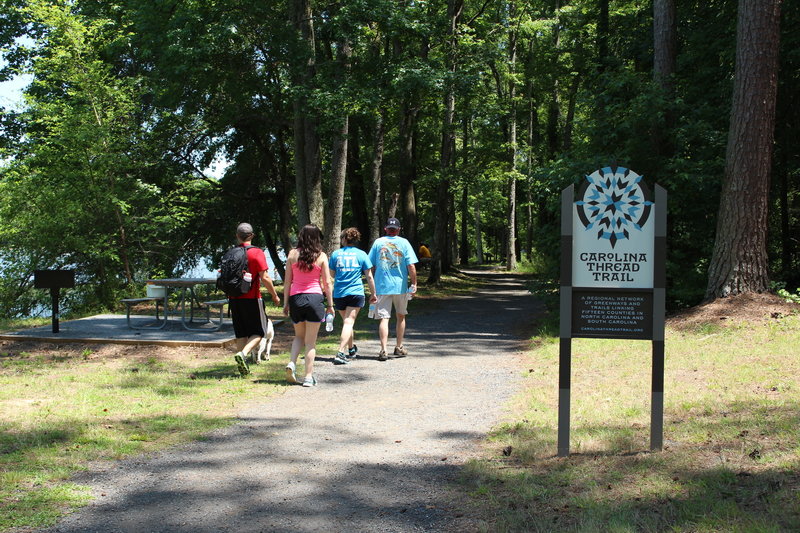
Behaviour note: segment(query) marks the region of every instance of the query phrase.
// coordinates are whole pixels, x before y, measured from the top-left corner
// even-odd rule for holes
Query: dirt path
[[[415,313],[411,303],[407,341],[410,357],[380,362],[374,359],[379,344],[374,340],[358,342],[362,358],[347,366],[333,366],[329,357],[321,357],[317,371],[319,385],[313,389],[292,386],[284,395],[243,410],[240,424],[211,434],[208,439],[149,457],[125,461],[104,472],[96,472],[79,481],[92,486],[96,501],[48,531],[66,532],[329,531],[462,531],[472,529],[471,519],[458,508],[451,485],[463,463],[500,415],[503,404],[519,386],[520,369],[515,363],[522,345],[515,333],[521,324],[529,324],[540,307],[518,278],[496,274],[476,274],[491,280],[491,287],[474,295],[443,301],[427,314]]]

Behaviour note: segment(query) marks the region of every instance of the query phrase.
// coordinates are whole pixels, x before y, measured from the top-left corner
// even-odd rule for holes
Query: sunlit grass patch
[[[573,339],[571,426],[571,457],[557,458],[558,343],[542,337],[535,342],[523,369],[528,385],[515,402],[513,415],[493,432],[487,444],[485,457],[470,464],[464,476],[464,485],[487,517],[487,531],[800,531],[800,356],[800,316],[790,316],[760,324],[667,330],[665,379],[664,452],[649,452],[651,353],[650,342]]]
[[[50,323],[51,319],[46,317],[34,318],[0,318],[0,333],[3,333],[42,326]]]
[[[107,359],[93,356],[91,352],[63,354],[55,349],[51,352],[4,354],[0,358],[0,530],[15,527],[40,527],[54,523],[63,513],[86,502],[88,497],[86,489],[70,483],[68,479],[94,461],[117,460],[135,454],[153,451],[201,437],[210,431],[235,422],[238,409],[249,400],[274,393],[284,387],[282,367],[286,356],[273,357],[272,361],[252,368],[254,374],[245,379],[240,378],[231,359],[222,361],[197,354],[181,356]]]

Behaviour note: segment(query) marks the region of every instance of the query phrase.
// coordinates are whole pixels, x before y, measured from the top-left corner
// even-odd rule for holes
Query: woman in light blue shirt
[[[362,279],[362,274],[366,276],[370,291],[370,303],[375,303],[377,299],[373,275],[371,270],[372,264],[366,253],[355,246],[360,240],[361,236],[359,231],[352,227],[341,231],[341,248],[332,253],[329,262],[329,267],[334,283],[333,296],[334,306],[341,316],[343,321],[339,350],[334,359],[334,364],[346,364],[357,355],[357,347],[354,343],[354,325],[357,315],[365,303],[365,294]]]

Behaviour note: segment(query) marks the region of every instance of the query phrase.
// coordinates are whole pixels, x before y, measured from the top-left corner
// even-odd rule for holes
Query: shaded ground
[[[471,531],[479,524],[450,487],[464,461],[478,450],[477,444],[497,420],[503,404],[519,386],[518,353],[527,347],[519,325],[532,325],[541,307],[524,288],[519,277],[477,272],[492,285],[472,295],[450,298],[423,315],[410,308],[407,358],[378,362],[375,358],[379,344],[372,339],[358,343],[363,356],[349,366],[333,366],[329,356],[320,356],[317,373],[320,384],[315,388],[289,387],[282,397],[243,408],[240,424],[209,435],[208,439],[148,457],[135,458],[81,476],[77,481],[91,486],[96,498],[92,504],[49,530],[54,532],[119,531],[181,532],[191,531]],[[100,348],[94,356],[146,357],[175,349],[131,347]],[[287,341],[288,327],[278,331],[279,347]]]

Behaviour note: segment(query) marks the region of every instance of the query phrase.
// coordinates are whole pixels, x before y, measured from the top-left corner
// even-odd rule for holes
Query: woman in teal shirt
[[[357,228],[350,227],[341,232],[341,248],[333,252],[329,260],[329,267],[334,283],[333,296],[334,306],[341,316],[343,321],[339,350],[334,359],[334,364],[345,364],[357,356],[357,348],[354,342],[354,325],[357,315],[365,303],[365,294],[361,275],[365,274],[370,290],[370,302],[375,303],[377,299],[372,271],[372,264],[366,253],[355,246],[360,241],[361,235]]]

